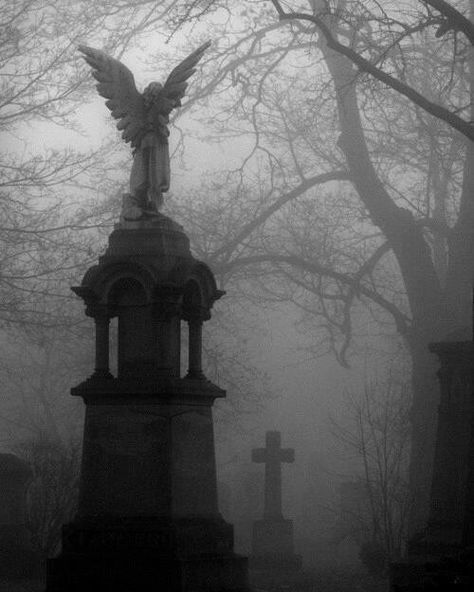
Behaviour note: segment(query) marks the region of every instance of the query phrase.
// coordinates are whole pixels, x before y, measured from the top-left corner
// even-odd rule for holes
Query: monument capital
[[[188,324],[188,378],[204,380],[202,368],[202,323],[210,319],[213,304],[225,293],[217,288],[215,278],[208,266],[191,255],[188,238],[180,225],[160,213],[152,222],[142,222],[134,229],[117,226],[110,236],[107,249],[98,262],[85,273],[80,286],[71,288],[86,303],[86,314],[94,318],[96,330],[96,368],[92,377],[81,386],[74,389],[74,394],[89,396],[95,380],[109,379],[108,392],[123,391],[123,383],[140,377],[140,388],[148,390],[155,384],[158,390],[164,387],[163,378],[181,379],[182,321]],[[118,318],[118,374],[113,378],[109,366],[109,320]],[[216,388],[208,389],[209,396],[223,396],[223,392]],[[177,392],[183,389],[178,385]]]

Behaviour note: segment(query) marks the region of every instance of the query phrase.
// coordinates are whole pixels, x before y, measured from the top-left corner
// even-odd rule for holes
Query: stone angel
[[[141,94],[137,89],[132,72],[118,60],[111,57],[102,51],[82,45],[78,47],[86,61],[93,69],[92,75],[98,81],[97,88],[100,95],[106,99],[106,105],[117,122],[117,128],[122,131],[122,138],[131,145],[133,152],[133,163],[130,178],[130,195],[125,196],[123,214],[126,218],[127,212],[138,211],[141,217],[157,215],[163,203],[163,195],[170,187],[170,170],[168,138],[169,134],[168,124],[171,111],[180,106],[188,84],[187,80],[195,72],[197,64],[210,44],[208,41],[192,53],[171,71],[164,85],[157,82],[150,83]],[[131,201],[127,207],[125,200]]]

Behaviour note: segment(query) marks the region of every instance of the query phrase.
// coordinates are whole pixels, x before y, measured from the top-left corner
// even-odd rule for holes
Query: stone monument
[[[293,531],[293,521],[282,516],[282,487],[281,464],[294,462],[294,449],[281,449],[281,434],[277,431],[267,431],[266,436],[266,447],[252,450],[252,461],[258,463],[263,463],[265,467],[264,494],[264,515],[263,519],[255,521],[253,527],[251,565],[252,569],[287,572],[300,570],[302,565],[301,556],[294,554]]]
[[[163,119],[159,118],[165,96],[155,93],[159,104],[154,113],[153,97],[130,108],[130,92],[119,87],[132,74],[117,61],[96,50],[83,49],[96,70],[101,93],[110,98],[116,117],[125,116],[127,109],[139,109],[122,126],[130,137],[134,117],[152,117],[144,133],[158,134],[155,138],[137,138],[134,166],[144,167],[139,174],[132,170],[131,194],[126,197],[139,209],[133,217],[127,208],[110,236],[107,251],[85,275],[80,286],[72,290],[85,301],[87,315],[95,321],[96,361],[94,374],[71,392],[83,398],[86,408],[79,501],[76,519],[64,527],[62,553],[48,564],[47,592],[138,591],[166,590],[170,592],[242,592],[248,589],[247,560],[233,553],[233,528],[221,517],[218,508],[212,410],[215,399],[226,396],[224,391],[206,379],[201,366],[202,324],[209,319],[213,304],[222,295],[208,266],[192,257],[187,236],[179,225],[158,211],[165,186],[156,184],[157,174],[148,167],[160,165],[153,153],[164,140]],[[192,55],[169,75],[175,86],[166,91],[173,107],[184,94],[185,82],[205,48]],[[109,322],[118,317],[118,371],[114,377],[109,368]],[[181,376],[181,325],[187,324],[188,374]]]
[[[27,463],[12,454],[0,454],[0,578],[13,579],[28,579],[38,574],[40,564],[39,555],[33,548],[31,536],[26,524],[26,499],[28,486],[32,480],[33,476],[31,469]]]
[[[440,361],[439,377],[441,389],[429,519],[426,529],[413,537],[408,544],[406,560],[391,565],[391,591],[396,592],[406,592],[444,590],[471,590],[474,586],[474,433],[473,362],[474,350],[472,341],[466,340],[465,335],[454,340],[432,344],[429,349],[436,354]]]

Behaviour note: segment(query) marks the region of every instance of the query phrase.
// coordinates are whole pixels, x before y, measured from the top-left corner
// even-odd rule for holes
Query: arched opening
[[[118,317],[114,317],[110,319],[109,332],[110,354],[110,362],[109,360],[110,370],[111,374],[116,377],[118,376]]]
[[[202,334],[203,312],[201,292],[199,285],[194,281],[190,281],[186,286],[183,299],[183,315],[188,324],[188,368],[187,377],[197,379],[205,378],[202,369]]]
[[[118,319],[117,352],[117,371],[119,378],[145,376],[152,372],[155,363],[153,354],[154,352],[153,333],[151,319],[151,311],[146,292],[142,284],[134,278],[128,277],[120,280],[114,284],[109,294],[109,304],[116,313]]]
[[[180,372],[179,376],[184,377],[188,370],[189,349],[188,345],[189,341],[189,336],[188,323],[180,321]]]

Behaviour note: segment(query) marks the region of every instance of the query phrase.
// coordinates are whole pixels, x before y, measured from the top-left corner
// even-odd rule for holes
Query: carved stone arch
[[[200,263],[196,263],[187,269],[185,276],[182,268],[173,270],[171,277],[177,278],[178,271],[182,274],[181,281],[183,288],[183,302],[182,307],[184,319],[188,320],[190,316],[198,316],[203,320],[208,320],[210,317],[210,311],[215,301],[222,296],[224,292],[218,290],[214,277],[207,265]]]
[[[141,265],[140,266],[122,262],[119,264],[108,267],[102,275],[101,282],[94,291],[100,292],[100,296],[103,303],[113,307],[115,301],[119,296],[119,292],[124,290],[127,284],[131,286],[135,283],[141,286],[143,293],[143,297],[147,303],[151,303],[155,282],[154,275],[151,270]]]
[[[150,299],[142,282],[135,277],[128,275],[116,279],[109,287],[106,294],[107,302],[108,306],[113,310],[115,310],[119,307],[124,306],[143,306],[149,303]]]

